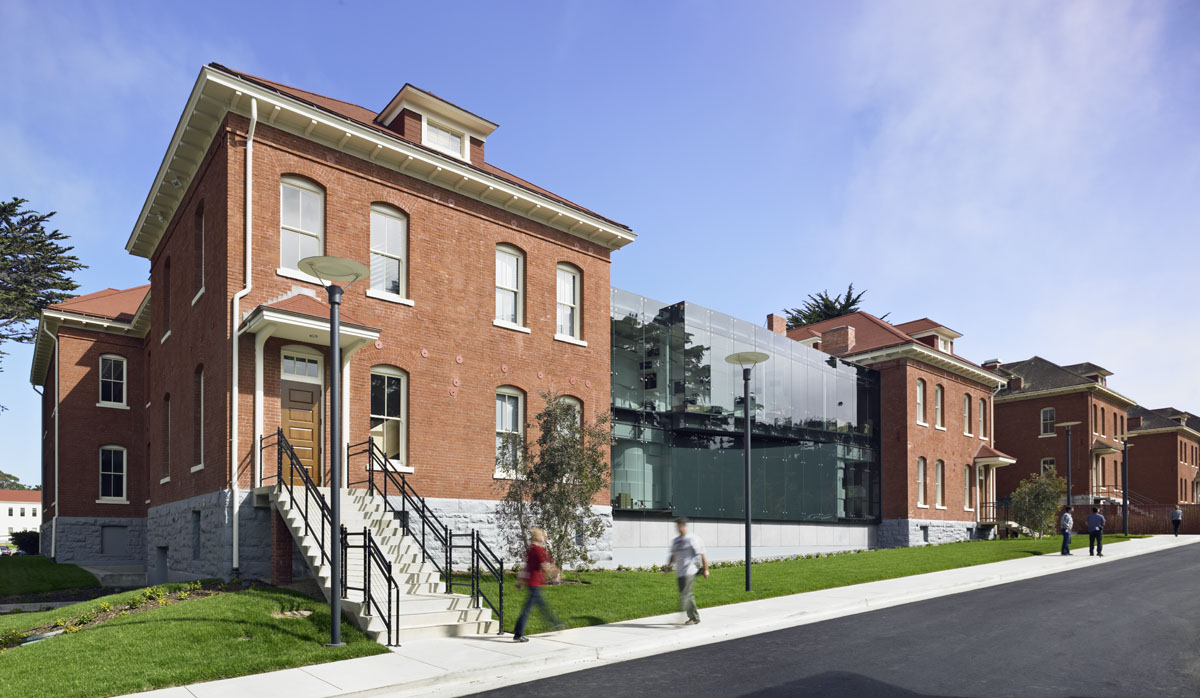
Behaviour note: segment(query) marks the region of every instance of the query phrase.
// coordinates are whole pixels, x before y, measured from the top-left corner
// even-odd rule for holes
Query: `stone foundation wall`
[[[514,560],[505,542],[496,513],[498,502],[494,500],[427,498],[426,502],[441,520],[452,532],[465,533],[474,529],[480,533],[484,541],[503,560],[506,567],[510,568],[521,561]],[[589,547],[589,554],[593,561],[591,566],[609,566],[613,558],[612,545],[612,534],[613,520],[611,507],[595,505],[591,509],[604,520],[604,534]],[[465,552],[455,558],[454,568],[466,567],[470,562]],[[414,533],[419,534],[418,522],[415,516],[412,521]],[[399,505],[398,499],[394,499],[394,503]]]
[[[54,557],[57,562],[85,565],[142,565],[146,564],[145,551],[145,542],[147,531],[146,520],[138,518],[98,517],[58,517],[57,528],[52,534],[53,523],[43,524],[40,543],[42,553],[49,556],[51,547],[51,536],[54,536]]]
[[[151,508],[148,512],[144,562],[148,565],[148,578],[151,582],[170,581],[215,577],[229,579],[233,576],[231,490],[221,490]],[[243,490],[239,492],[239,567],[236,574],[241,578],[267,580],[271,579],[271,508],[254,508],[252,492]],[[296,550],[293,555],[293,576],[299,578],[312,576],[306,563]],[[167,547],[167,570],[157,569],[159,547]]]
[[[951,521],[908,519],[890,519],[882,521],[878,528],[876,543],[878,548],[906,547],[966,541],[983,536],[991,537],[991,530],[981,528],[976,521]]]

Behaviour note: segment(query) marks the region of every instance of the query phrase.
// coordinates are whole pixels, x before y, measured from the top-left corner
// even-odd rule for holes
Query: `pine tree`
[[[55,213],[42,214],[24,207],[26,200],[14,197],[11,201],[0,203],[0,345],[7,341],[28,343],[34,340],[38,328],[31,321],[36,320],[44,307],[68,299],[79,285],[68,275],[85,267],[71,252],[73,248],[62,243],[68,238],[57,230],[46,231],[46,223]],[[0,350],[0,359],[6,354]]]
[[[859,311],[862,298],[867,291],[855,293],[852,282],[844,295],[829,296],[827,289],[815,294],[810,294],[802,306],[783,310],[787,317],[787,328],[792,329],[853,313]],[[887,313],[880,318],[887,318]]]

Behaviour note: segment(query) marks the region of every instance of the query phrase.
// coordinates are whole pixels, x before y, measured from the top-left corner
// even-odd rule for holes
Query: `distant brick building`
[[[1004,381],[994,373],[954,353],[954,342],[962,335],[928,318],[894,325],[862,311],[788,331],[783,318],[772,314],[767,321],[768,327],[818,350],[879,371],[881,395],[881,515],[876,544],[887,547],[962,540],[986,534],[994,523],[982,515],[980,503],[994,500],[997,475],[1014,460],[995,445],[992,418],[992,394]]]
[[[1128,440],[1132,448],[1129,455],[1130,465],[1130,490],[1145,498],[1161,504],[1197,504],[1200,500],[1200,417],[1188,412],[1171,408],[1149,409],[1139,406],[1133,406],[1128,409]]]
[[[984,365],[1006,378],[1006,385],[995,395],[997,446],[1017,459],[1017,464],[1003,471],[998,481],[998,496],[1008,497],[1024,477],[1052,469],[1065,478],[1067,471],[1066,429],[1055,425],[1069,422],[1080,422],[1071,428],[1071,502],[1084,505],[1095,500],[1116,500],[1121,498],[1120,461],[1127,429],[1126,410],[1134,405],[1133,401],[1107,386],[1107,379],[1113,373],[1094,364],[1086,363],[1061,366],[1038,356],[1010,363],[991,362]]]
[[[126,247],[149,262],[149,286],[87,294],[44,311],[30,381],[44,390],[43,546],[59,560],[99,563],[150,563],[151,579],[235,574],[264,578],[270,574],[270,509],[254,506],[250,492],[274,474],[274,462],[260,463],[260,438],[282,428],[319,481],[325,482],[328,451],[376,437],[390,459],[447,518],[469,518],[484,529],[506,476],[496,470],[497,437],[525,430],[547,390],[574,397],[587,417],[609,406],[609,253],[635,239],[628,228],[506,172],[485,159],[485,143],[496,124],[408,84],[378,112],[213,65],[201,71]],[[300,258],[323,254],[352,258],[370,266],[372,277],[349,288],[343,300],[342,366],[327,367],[328,308],[320,282],[298,268]],[[343,444],[329,443],[329,374],[342,371],[346,427]],[[365,460],[349,460],[346,481],[362,480]],[[609,493],[595,500],[602,514],[608,511]]]

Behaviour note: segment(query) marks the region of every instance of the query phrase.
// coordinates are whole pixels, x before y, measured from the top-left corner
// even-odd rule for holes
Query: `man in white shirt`
[[[697,573],[701,572],[706,579],[710,576],[703,541],[697,537],[688,534],[688,519],[681,517],[675,520],[679,536],[673,539],[666,568],[675,567],[681,602],[681,608],[687,616],[686,625],[698,624],[700,620],[693,593],[693,582]]]
[[[1071,506],[1067,505],[1060,520],[1060,526],[1062,534],[1062,544],[1061,555],[1073,555],[1070,551],[1070,546],[1072,534],[1073,520],[1071,512]]]

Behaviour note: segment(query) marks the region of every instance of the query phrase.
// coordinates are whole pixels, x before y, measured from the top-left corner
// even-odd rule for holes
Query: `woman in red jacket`
[[[514,632],[514,642],[528,642],[528,638],[524,635],[525,628],[533,607],[536,604],[544,615],[552,624],[555,630],[567,627],[557,617],[542,596],[541,590],[548,579],[553,579],[558,575],[558,571],[544,547],[546,538],[543,529],[533,528],[530,532],[531,542],[527,549],[526,563],[520,574],[519,589],[522,581],[529,589],[529,596],[518,619]]]

